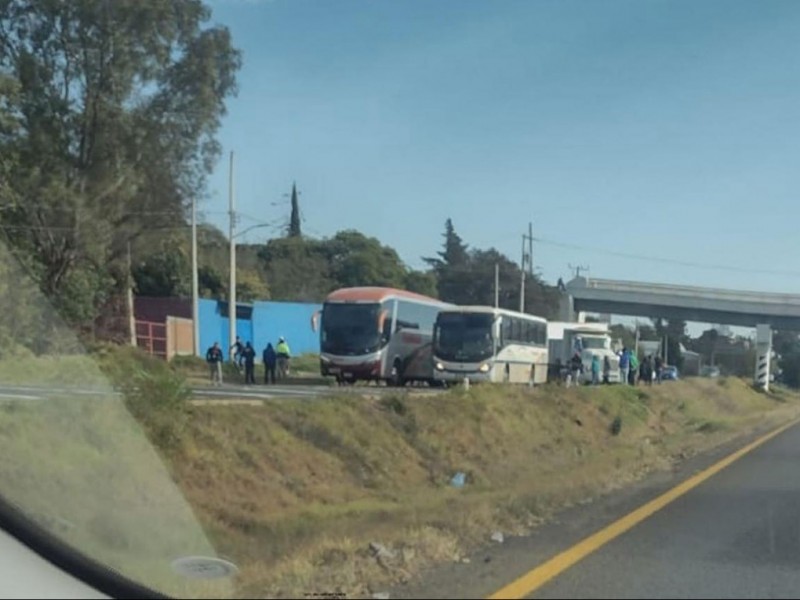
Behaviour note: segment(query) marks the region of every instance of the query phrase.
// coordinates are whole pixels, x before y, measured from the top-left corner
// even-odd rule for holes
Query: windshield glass
[[[435,329],[434,342],[434,356],[443,360],[465,362],[477,362],[491,357],[493,353],[492,327],[493,319],[492,315],[478,314],[441,313],[438,317]]]
[[[336,355],[360,355],[375,352],[380,348],[382,339],[381,333],[378,329],[380,309],[380,304],[350,304],[328,303],[323,308],[321,323],[321,351]]]
[[[583,335],[582,338],[582,344],[584,349],[603,349],[607,347],[607,338],[603,337],[595,336],[587,336]]]

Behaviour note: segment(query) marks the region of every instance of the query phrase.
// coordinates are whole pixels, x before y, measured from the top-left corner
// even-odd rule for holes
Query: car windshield
[[[492,315],[486,314],[451,313],[440,313],[436,323],[434,338],[434,357],[448,361],[471,362],[478,362],[492,356],[493,352],[492,325],[494,320]]]
[[[800,584],[800,268],[792,262],[800,249],[800,2],[729,0],[0,0],[0,596],[73,598],[63,579],[79,578],[105,597],[250,598],[366,598],[795,597]]]

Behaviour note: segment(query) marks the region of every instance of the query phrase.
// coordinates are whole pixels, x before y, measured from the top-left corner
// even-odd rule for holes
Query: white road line
[[[42,400],[42,397],[29,395],[9,393],[0,392],[0,399],[30,400]]]

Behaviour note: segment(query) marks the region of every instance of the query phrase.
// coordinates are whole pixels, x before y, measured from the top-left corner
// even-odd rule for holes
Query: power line
[[[768,274],[792,277],[800,277],[800,271],[795,271],[775,269],[738,267],[730,265],[704,263],[630,253],[616,251],[594,247],[590,247],[541,238],[534,238],[539,243],[557,247],[601,254],[635,260],[657,263],[669,264],[691,268],[726,271],[750,274]]]

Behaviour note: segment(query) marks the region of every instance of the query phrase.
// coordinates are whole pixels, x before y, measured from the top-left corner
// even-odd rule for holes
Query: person
[[[629,360],[630,360],[629,377],[629,384],[635,386],[637,383],[638,372],[639,366],[639,361],[637,356],[635,352],[631,352]]]
[[[663,360],[660,355],[656,355],[654,363],[654,367],[656,383],[660,384],[662,382],[663,364]]]
[[[245,370],[245,384],[255,384],[254,368],[255,358],[255,351],[250,342],[248,341],[242,351],[242,358],[244,362]]]
[[[288,375],[289,369],[289,360],[291,356],[290,349],[288,344],[282,336],[280,338],[276,348],[278,374],[280,378],[284,378]]]
[[[611,365],[609,357],[605,355],[603,362],[603,384],[610,384],[610,377]]]
[[[640,366],[639,373],[639,379],[645,383],[645,385],[652,385],[652,357],[649,355],[647,355],[642,362]]]
[[[239,336],[237,336],[235,342],[229,349],[232,353],[231,357],[233,362],[237,367],[237,369],[241,369],[243,358],[243,351],[244,347]]]
[[[263,352],[263,359],[265,370],[264,378],[267,385],[268,383],[276,384],[276,368],[277,356],[274,348],[272,344],[268,342],[267,346]]]
[[[620,376],[620,383],[627,384],[629,380],[630,358],[630,354],[629,350],[625,347],[623,347],[619,360]]]
[[[580,385],[580,378],[583,368],[583,363],[581,359],[580,353],[576,352],[570,361],[570,372],[571,382],[576,385]]]
[[[206,360],[209,366],[211,381],[212,385],[222,385],[222,369],[223,355],[218,342],[215,342],[208,350],[206,356]]]
[[[600,357],[595,354],[592,358],[591,366],[592,382],[593,385],[598,385],[600,382],[600,372],[601,366]]]

